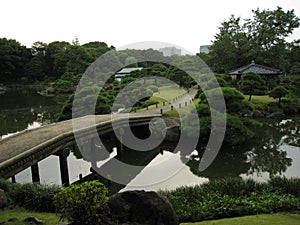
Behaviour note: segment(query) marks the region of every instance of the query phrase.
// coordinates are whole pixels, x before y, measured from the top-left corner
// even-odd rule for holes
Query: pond
[[[53,122],[55,114],[61,110],[61,106],[56,103],[52,98],[44,96],[39,95],[36,89],[21,86],[13,88],[8,88],[6,92],[0,95],[0,139],[11,135],[27,129],[31,129]]]
[[[200,184],[211,179],[226,177],[231,177],[252,178],[258,181],[265,181],[276,175],[280,175],[288,177],[300,177],[300,116],[278,120],[263,120],[264,126],[256,130],[255,138],[249,141],[246,145],[232,148],[224,146],[220,151],[213,163],[204,172],[199,172],[198,169],[200,158],[196,149],[192,154],[188,163],[184,164],[180,155],[172,153],[172,148],[174,148],[174,144],[166,143],[158,149],[149,152],[143,169],[133,176],[127,184],[121,187],[122,190],[137,189],[153,190],[164,189],[173,189],[180,186]],[[0,136],[3,138],[26,129],[30,129],[53,122],[54,116],[62,108],[51,98],[38,95],[35,90],[26,88],[8,90],[5,94],[0,96]],[[51,156],[39,162],[41,183],[53,183],[60,184],[60,178],[59,161],[57,156]],[[73,151],[68,158],[69,174],[71,183],[77,181],[81,175],[84,177],[90,174],[91,163],[81,158],[80,153]],[[31,182],[31,173],[29,168],[16,175],[16,181],[22,183]],[[139,162],[143,159],[145,159],[145,155],[138,156],[135,152],[128,149],[124,161],[129,162]],[[110,138],[105,141],[110,144],[110,159],[116,157],[117,150],[114,138]],[[107,161],[99,162],[100,166],[106,164]],[[163,168],[158,166],[163,164]]]

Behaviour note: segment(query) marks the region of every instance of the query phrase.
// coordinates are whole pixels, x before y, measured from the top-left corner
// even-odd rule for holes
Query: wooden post
[[[32,182],[36,183],[40,183],[39,169],[38,164],[37,162],[36,164],[35,164],[31,166]]]

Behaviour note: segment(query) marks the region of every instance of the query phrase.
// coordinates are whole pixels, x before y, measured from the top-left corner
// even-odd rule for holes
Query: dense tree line
[[[248,64],[254,59],[256,63],[280,69],[283,73],[300,74],[300,39],[296,40],[290,43],[285,39],[291,35],[295,28],[299,28],[300,24],[299,18],[295,15],[294,10],[285,11],[279,7],[275,10],[253,10],[253,17],[242,21],[240,17],[232,15],[229,19],[224,21],[219,28],[219,33],[215,34],[215,39],[212,43],[209,54],[199,53],[199,54],[214,71],[221,73],[226,73],[233,69],[241,67]]]
[[[96,41],[81,45],[76,40],[71,43],[63,41],[55,41],[48,44],[39,41],[34,43],[31,48],[27,48],[15,40],[0,38],[0,83],[17,83],[22,82],[26,83],[47,80],[55,80],[60,78],[66,73],[70,75],[75,76],[84,72],[90,63],[104,53],[114,48],[113,46],[109,47],[106,43]]]

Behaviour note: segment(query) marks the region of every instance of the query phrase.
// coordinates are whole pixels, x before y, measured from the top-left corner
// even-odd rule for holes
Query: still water
[[[123,190],[132,189],[144,189],[148,190],[169,189],[173,189],[180,186],[200,184],[211,179],[226,177],[231,177],[252,178],[259,181],[265,181],[274,176],[280,175],[288,177],[300,177],[300,117],[295,117],[279,120],[264,120],[264,126],[257,130],[255,138],[245,145],[233,148],[223,147],[214,161],[209,168],[202,172],[198,172],[198,167],[200,158],[196,149],[189,157],[191,159],[185,165],[179,152],[177,155],[171,152],[172,144],[168,146],[164,145],[162,149],[149,153],[145,167],[137,174],[133,177],[127,185],[122,187]],[[53,122],[54,116],[62,107],[51,98],[38,95],[35,90],[21,88],[9,90],[0,97],[0,137],[5,138],[8,136],[26,129],[30,129]],[[40,176],[42,183],[53,183],[60,184],[60,180],[59,161],[57,156],[51,156],[39,162]],[[75,152],[70,154],[68,161],[70,181],[75,183],[79,178],[79,174],[85,176],[90,174],[91,164],[80,157],[80,154]],[[31,182],[31,173],[29,168],[16,175],[16,181],[22,183]],[[145,156],[138,156],[132,151],[128,150],[124,160],[129,162],[131,161],[140,162]],[[116,148],[114,145],[115,141],[112,139],[107,142],[111,142],[111,148],[110,159],[116,157]]]

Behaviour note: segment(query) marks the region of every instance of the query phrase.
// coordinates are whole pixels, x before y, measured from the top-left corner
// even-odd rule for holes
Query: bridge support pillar
[[[91,160],[92,168],[96,168],[97,167],[96,152],[96,138],[91,138],[90,143],[90,147],[91,157],[92,155]]]
[[[119,139],[120,138],[119,142],[119,146],[117,148],[117,155],[118,157],[122,157],[124,149],[123,148],[123,141],[124,129],[122,128],[121,127],[119,131],[120,133]]]
[[[70,153],[68,149],[64,149],[59,152],[60,174],[61,172],[61,182],[63,186],[68,186],[70,185],[68,169],[68,164],[67,160],[69,153]]]
[[[32,182],[36,183],[40,183],[39,169],[38,164],[37,162],[36,164],[35,164],[31,166]]]

